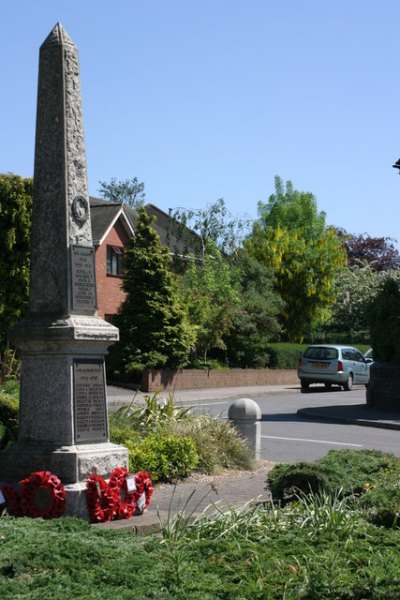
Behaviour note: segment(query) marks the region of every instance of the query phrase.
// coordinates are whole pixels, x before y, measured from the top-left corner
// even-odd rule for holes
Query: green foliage
[[[316,201],[312,194],[294,190],[291,181],[287,182],[285,187],[281,179],[275,177],[275,193],[269,197],[268,204],[259,203],[259,219],[254,224],[252,233],[245,241],[245,246],[250,253],[267,266],[272,268],[275,276],[275,288],[281,296],[285,304],[281,316],[285,339],[289,341],[301,341],[310,334],[315,327],[326,321],[335,302],[335,291],[334,282],[339,272],[346,265],[346,255],[335,229],[325,225],[325,213],[318,213]]]
[[[144,405],[132,403],[128,406],[121,407],[110,416],[110,423],[120,427],[128,427],[133,431],[139,431],[145,434],[153,430],[156,426],[164,423],[170,420],[179,421],[187,418],[191,411],[191,407],[182,408],[175,405],[175,400],[173,394],[169,394],[167,400],[163,399],[159,400],[159,393],[157,392],[152,395],[144,395]]]
[[[0,385],[0,393],[2,393],[17,399],[19,398],[19,393],[20,387],[19,380],[14,377],[9,377],[4,380]]]
[[[102,181],[99,182],[101,186],[99,192],[102,197],[112,202],[119,204],[125,204],[134,208],[136,208],[143,205],[145,196],[144,187],[144,183],[139,181],[137,177],[133,177],[135,178],[117,181],[115,177],[111,179],[110,183]]]
[[[17,323],[26,310],[28,301],[30,240],[32,201],[32,180],[22,178],[13,174],[2,174],[0,178],[0,355],[5,350],[8,329]]]
[[[201,414],[178,421],[172,420],[164,424],[162,431],[166,433],[180,437],[187,437],[193,440],[199,459],[196,471],[213,474],[226,468],[253,469],[253,462],[245,440],[238,435],[237,431],[228,421],[224,421],[207,414]]]
[[[298,360],[307,347],[307,344],[272,343],[268,345],[267,350],[269,354],[269,358],[268,367],[279,369],[293,369],[297,368]]]
[[[176,531],[165,537],[136,536],[127,531],[95,528],[80,520],[69,518],[50,520],[2,517],[0,521],[0,585],[3,599],[20,598],[62,600],[66,598],[132,598],[132,589],[137,599],[177,600],[185,598],[206,600],[244,598],[254,600],[306,599],[311,600],[399,600],[400,544],[399,531],[375,526],[365,521],[361,513],[352,509],[351,503],[337,496],[310,495],[280,510],[270,505],[216,512],[214,517],[191,520],[177,517],[173,522]]]
[[[120,330],[120,341],[111,348],[108,364],[114,377],[129,378],[134,372],[147,368],[176,368],[185,364],[193,344],[194,335],[188,321],[185,309],[181,301],[175,277],[170,270],[171,260],[167,248],[161,246],[159,236],[151,226],[153,218],[148,216],[144,208],[138,208],[135,234],[131,239],[125,253],[125,264],[123,288],[127,295],[114,321]]]
[[[187,269],[182,278],[183,292],[188,309],[189,318],[196,334],[194,356],[198,355],[206,362],[208,354],[211,349],[227,349],[224,339],[233,326],[235,317],[238,312],[240,299],[239,292],[235,277],[235,273],[215,244],[208,241],[207,246],[207,252],[200,262],[192,255]]]
[[[20,359],[17,358],[16,354],[16,350],[6,346],[2,355],[0,354],[0,385],[7,383],[10,384],[10,382],[14,381],[16,386],[18,386],[18,380],[20,371],[21,363]]]
[[[371,302],[368,308],[368,318],[369,322],[372,346],[374,351],[374,357],[376,361],[389,362],[400,362],[400,290],[398,281],[388,277],[384,281],[375,297]]]
[[[199,458],[193,440],[187,437],[181,437],[159,433],[151,434],[144,438],[138,443],[130,442],[129,440],[125,442],[129,452],[129,467],[131,472],[136,472],[140,470],[145,470],[149,472],[154,482],[159,480],[164,481],[169,481],[176,478],[183,478],[189,476],[197,466],[199,462]]]
[[[331,450],[322,458],[312,463],[301,462],[292,464],[278,464],[268,473],[268,485],[274,499],[281,500],[288,498],[292,500],[297,491],[304,493],[326,491],[332,493],[340,489],[342,495],[361,494],[370,487],[386,485],[391,481],[397,481],[400,477],[400,460],[392,454],[385,453],[374,450]]]
[[[231,254],[236,252],[245,233],[249,227],[250,222],[248,217],[244,217],[232,216],[227,209],[223,199],[220,199],[215,202],[206,206],[205,209],[193,209],[179,208],[170,211],[170,215],[173,219],[172,224],[178,223],[178,229],[174,228],[173,233],[180,239],[184,239],[185,230],[188,228],[196,233],[201,244],[199,249],[199,253],[203,258],[208,252],[208,246],[211,241],[225,254]]]
[[[333,343],[342,343],[342,339],[353,345],[362,342],[369,343],[370,336],[367,310],[372,298],[376,295],[382,282],[382,273],[378,273],[371,265],[367,264],[345,269],[339,274],[335,284],[337,292],[337,301],[333,309],[332,317],[325,327]]]
[[[245,441],[238,434],[236,430],[229,422],[221,420],[210,415],[190,415],[191,408],[176,407],[171,394],[166,401],[159,400],[157,393],[152,396],[145,396],[145,405],[133,404],[121,408],[110,415],[110,437],[113,442],[127,446],[130,452],[132,465],[138,465],[137,470],[147,467],[157,479],[170,480],[177,477],[184,477],[191,473],[194,468],[198,471],[206,473],[214,473],[225,468],[250,469],[254,466]],[[187,453],[188,465],[177,455],[182,451],[181,445],[189,444],[189,450],[184,446],[183,451]],[[195,458],[191,455],[194,447]],[[176,457],[171,461],[172,453]],[[156,440],[164,440],[161,444]]]
[[[268,475],[268,486],[274,500],[284,501],[293,500],[297,494],[302,493],[333,492],[340,484],[335,472],[316,463],[299,462],[294,464],[279,464],[274,467]]]
[[[377,526],[390,527],[400,527],[400,489],[398,485],[391,485],[387,484],[379,487],[369,486],[366,491],[360,499],[359,504],[366,513],[366,518],[372,523]]]
[[[240,290],[240,303],[233,322],[233,327],[226,338],[227,354],[231,366],[243,368],[261,368],[267,366],[270,361],[270,355],[268,347],[268,343],[279,335],[280,327],[277,316],[282,308],[282,302],[280,297],[273,288],[273,275],[272,270],[250,255],[244,249],[236,254],[234,264],[238,272],[238,283]]]
[[[3,426],[3,430],[0,436],[0,449],[4,449],[7,445],[16,441],[18,434],[19,401],[15,396],[6,393],[0,390],[0,424]]]
[[[374,450],[331,450],[322,458],[317,461],[319,465],[336,472],[340,481],[340,485],[344,494],[361,493],[365,488],[366,484],[381,485],[391,478],[396,480],[400,478],[400,460],[392,454]]]

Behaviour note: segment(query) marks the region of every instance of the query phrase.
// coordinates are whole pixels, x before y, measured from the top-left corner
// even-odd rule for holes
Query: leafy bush
[[[386,278],[382,285],[380,290],[371,302],[368,308],[367,313],[370,329],[372,346],[374,350],[374,356],[375,360],[385,362],[400,362],[400,292],[399,283],[391,278]]]
[[[389,478],[400,479],[400,459],[392,454],[374,450],[350,450],[342,449],[329,451],[327,455],[317,461],[317,464],[333,471],[337,474],[342,489],[344,494],[357,493],[362,493],[365,489],[367,484],[384,484]]]
[[[223,421],[210,415],[203,414],[194,416],[180,421],[171,421],[163,426],[163,431],[173,435],[188,437],[194,442],[199,459],[197,470],[206,473],[213,473],[225,468],[252,469],[253,463],[250,452],[245,441],[228,421]]]
[[[385,485],[381,487],[367,489],[364,495],[360,498],[359,505],[365,512],[366,518],[375,525],[386,527],[400,527],[400,489],[398,484],[395,486]]]
[[[0,384],[4,385],[10,382],[14,382],[16,387],[18,387],[18,379],[20,371],[21,363],[20,359],[16,358],[16,350],[8,347],[4,349],[2,356],[0,354]]]
[[[371,487],[379,485],[388,485],[392,482],[397,482],[400,477],[400,459],[391,454],[373,450],[330,450],[326,456],[312,463],[301,462],[293,464],[278,464],[268,474],[268,486],[274,499],[279,500],[293,500],[296,493],[301,492],[305,494],[309,492],[317,493],[321,491],[335,492],[340,488],[342,495],[361,494]]]
[[[0,449],[4,448],[9,444],[13,442],[17,439],[18,431],[19,401],[13,396],[0,391],[0,423],[2,426],[2,431],[0,431]]]
[[[183,478],[189,476],[198,465],[199,459],[194,442],[189,437],[180,437],[171,435],[151,434],[139,442],[127,441],[125,443],[129,452],[129,467],[131,472],[145,470],[149,472],[154,481],[166,481],[177,478]]]
[[[299,462],[294,464],[278,464],[268,473],[268,486],[274,500],[285,501],[293,500],[296,495],[300,493],[306,494],[311,492],[315,494],[323,491],[328,492],[332,492],[340,486],[340,482],[335,472],[316,463]]]
[[[293,369],[297,368],[298,359],[307,347],[307,344],[276,343],[268,345],[267,350],[270,356],[268,367],[270,368],[285,369]]]

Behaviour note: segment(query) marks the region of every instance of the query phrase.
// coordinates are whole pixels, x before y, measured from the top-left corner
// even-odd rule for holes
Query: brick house
[[[117,312],[125,297],[125,293],[122,288],[123,251],[129,240],[134,234],[135,210],[125,204],[117,204],[90,196],[92,236],[95,254],[98,311],[100,317],[107,319]],[[171,254],[187,254],[188,251],[195,252],[196,243],[200,239],[191,231],[185,228],[185,236],[178,236],[176,232],[176,222],[166,213],[154,205],[147,203],[146,208],[147,213],[156,217],[153,226],[159,235],[162,244],[169,247]]]

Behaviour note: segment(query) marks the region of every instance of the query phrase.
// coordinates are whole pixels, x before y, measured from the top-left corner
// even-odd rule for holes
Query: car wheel
[[[301,392],[304,393],[308,392],[309,388],[309,383],[304,381],[301,381]]]
[[[325,383],[324,385],[326,390],[330,390],[332,386],[332,384],[330,383]]]
[[[350,373],[346,382],[343,386],[343,389],[346,391],[351,391],[353,387],[353,375],[351,374]]]

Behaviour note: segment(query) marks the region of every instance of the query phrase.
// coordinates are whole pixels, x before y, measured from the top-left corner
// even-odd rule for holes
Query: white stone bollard
[[[241,435],[245,438],[255,460],[259,460],[261,453],[261,411],[259,406],[254,400],[247,398],[242,398],[233,402],[230,406],[228,412],[228,417],[232,422]]]

